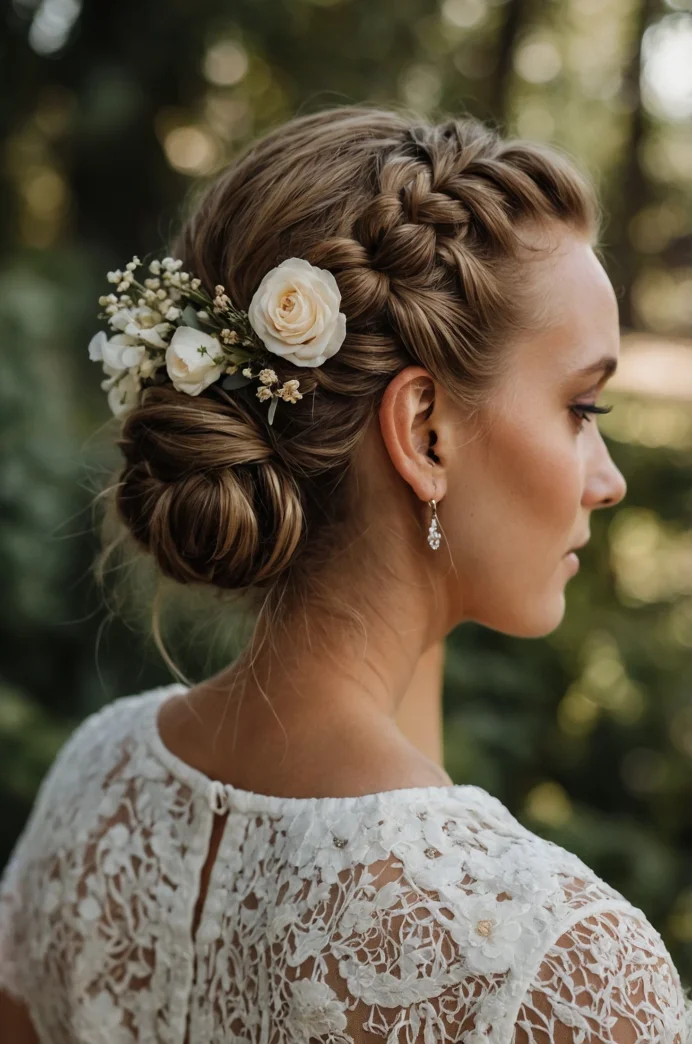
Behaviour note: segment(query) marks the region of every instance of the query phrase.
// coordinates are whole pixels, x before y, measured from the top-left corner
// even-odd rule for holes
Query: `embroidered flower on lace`
[[[344,1004],[340,1001],[335,993],[326,983],[298,980],[291,985],[291,1002],[286,1024],[289,1031],[300,1044],[312,1037],[318,1037],[336,1033],[343,1033],[347,1026]]]
[[[347,810],[338,812],[327,820],[310,809],[305,809],[296,816],[289,829],[292,838],[298,840],[298,845],[290,853],[289,858],[304,877],[312,877],[316,867],[320,869],[324,880],[333,883],[338,880],[338,872],[356,862],[370,863],[385,857],[387,853],[380,842],[376,826],[369,824],[358,814]],[[343,845],[335,845],[335,839],[347,842]]]
[[[469,848],[465,854],[464,864],[467,872],[475,881],[470,887],[474,892],[498,895],[505,893],[516,899],[529,899],[564,903],[564,893],[559,880],[546,863],[541,863],[535,859],[535,843],[529,852],[524,845],[518,844],[508,850],[501,856],[490,856],[484,851],[478,848]]]
[[[530,904],[508,900],[500,901],[493,896],[475,896],[469,895],[459,909],[457,920],[449,927],[464,954],[467,968],[473,972],[484,974],[503,972],[521,961],[536,944],[536,938]]]
[[[43,891],[41,898],[41,909],[42,913],[49,915],[55,911],[59,907],[63,900],[64,891],[62,881],[54,879],[49,881]]]
[[[122,1011],[109,992],[104,990],[92,998],[86,997],[74,1016],[75,1040],[87,1041],[91,1044],[137,1044],[137,1039],[122,1023]]]

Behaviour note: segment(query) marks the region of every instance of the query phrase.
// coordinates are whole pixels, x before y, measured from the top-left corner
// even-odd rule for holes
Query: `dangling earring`
[[[429,544],[432,549],[435,550],[439,549],[441,539],[436,506],[436,501],[432,499],[428,502],[432,509],[432,517],[429,528],[427,538]]]

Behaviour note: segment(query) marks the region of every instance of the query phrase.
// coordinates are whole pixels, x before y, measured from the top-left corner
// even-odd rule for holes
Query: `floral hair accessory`
[[[135,256],[122,271],[108,272],[107,279],[117,287],[117,292],[99,297],[102,313],[115,335],[109,336],[101,330],[89,341],[89,359],[101,362],[107,377],[101,384],[113,413],[120,416],[137,404],[143,386],[172,383],[176,390],[194,396],[218,381],[224,390],[233,390],[258,378],[257,398],[270,403],[267,422],[272,423],[279,397],[293,404],[302,398],[297,378],[281,382],[271,366],[271,354],[297,366],[320,366],[338,351],[346,335],[346,316],[339,311],[341,296],[333,274],[298,258],[289,258],[264,276],[246,312],[235,307],[221,285],[216,285],[213,299],[202,289],[201,280],[182,270],[182,262],[169,257],[149,263],[149,276],[140,282],[134,274],[143,263]]]

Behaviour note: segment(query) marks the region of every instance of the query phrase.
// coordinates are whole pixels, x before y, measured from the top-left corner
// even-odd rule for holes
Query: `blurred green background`
[[[401,102],[428,116],[469,111],[507,132],[563,145],[594,178],[607,214],[602,253],[620,300],[623,340],[621,371],[600,400],[616,408],[599,422],[630,489],[622,506],[592,517],[592,541],[582,554],[582,569],[568,584],[564,623],[545,640],[517,640],[468,624],[448,639],[445,692],[446,766],[456,782],[474,782],[498,796],[528,827],[572,849],[645,912],[662,933],[688,985],[692,974],[692,0],[391,0],[194,0],[107,4],[89,0],[3,0],[0,33],[0,439],[0,647],[0,866],[23,826],[40,781],[61,743],[81,719],[106,701],[171,680],[148,632],[148,604],[116,616],[89,571],[99,545],[90,503],[117,459],[100,372],[86,355],[107,270],[163,249],[190,188],[218,170],[249,137],[296,114],[336,104]],[[183,597],[169,614],[169,643],[175,659],[195,680],[218,668],[229,656],[238,627],[220,605],[202,610]]]

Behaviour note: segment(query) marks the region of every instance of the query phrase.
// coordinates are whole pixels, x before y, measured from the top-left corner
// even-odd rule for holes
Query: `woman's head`
[[[173,251],[210,291],[221,282],[236,305],[245,310],[264,275],[286,258],[299,257],[330,271],[337,280],[348,333],[338,353],[318,368],[296,368],[276,358],[279,380],[299,376],[302,401],[279,406],[272,427],[251,386],[225,394],[213,385],[193,399],[168,387],[152,388],[126,418],[119,443],[125,457],[114,504],[133,537],[153,554],[164,574],[178,581],[260,593],[273,620],[299,606],[338,614],[376,599],[377,584],[409,584],[410,598],[421,600],[421,582],[430,580],[440,633],[469,618],[512,634],[543,634],[559,623],[562,590],[569,573],[562,554],[587,536],[590,509],[623,496],[624,482],[608,457],[594,423],[581,433],[571,406],[595,383],[566,376],[604,351],[617,354],[618,323],[613,293],[591,247],[597,236],[597,207],[587,181],[555,149],[508,140],[469,117],[432,124],[372,107],[344,107],[294,119],[251,144],[204,193],[181,231]],[[432,496],[437,502],[444,541],[436,553],[425,542]]]

